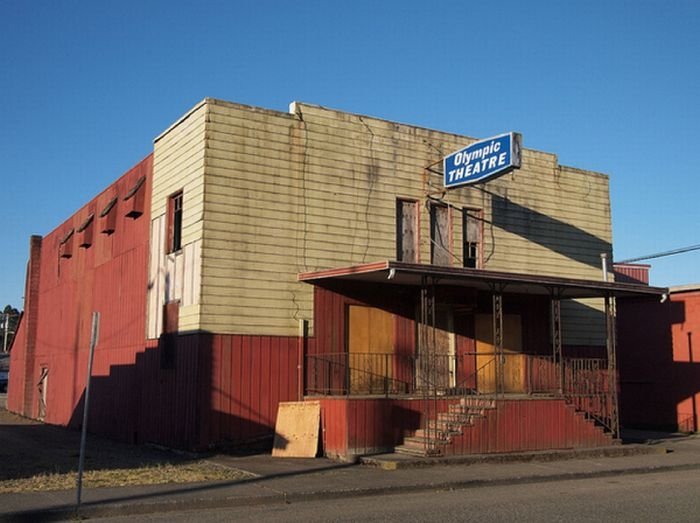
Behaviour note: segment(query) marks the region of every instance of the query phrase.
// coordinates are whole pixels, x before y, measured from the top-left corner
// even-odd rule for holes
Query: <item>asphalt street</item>
[[[700,518],[700,472],[691,470],[615,477],[571,480],[554,483],[534,483],[504,486],[405,493],[380,496],[325,500],[261,506],[173,512],[138,516],[139,520],[156,523],[193,521],[210,522],[238,521],[243,522],[277,521],[307,523],[322,522],[396,522],[417,521],[446,523],[468,521],[490,522],[545,521],[577,523],[594,521],[635,522],[697,522]],[[105,522],[116,523],[133,521],[133,516],[98,519]]]

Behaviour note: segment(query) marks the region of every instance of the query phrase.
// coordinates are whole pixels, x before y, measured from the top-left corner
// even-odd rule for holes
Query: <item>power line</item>
[[[680,248],[649,255],[645,256],[637,257],[619,261],[614,262],[616,263],[630,263],[638,261],[646,260],[664,257],[688,252],[698,250],[700,250],[700,244],[696,245]]]

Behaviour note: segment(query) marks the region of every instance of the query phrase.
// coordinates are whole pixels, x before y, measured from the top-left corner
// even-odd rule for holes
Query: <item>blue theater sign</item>
[[[443,159],[444,175],[444,187],[449,188],[482,182],[515,168],[519,168],[521,164],[521,134],[510,132],[480,141],[450,154]]]

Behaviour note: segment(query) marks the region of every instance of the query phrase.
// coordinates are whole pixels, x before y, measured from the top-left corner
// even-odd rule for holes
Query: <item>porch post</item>
[[[497,363],[495,375],[496,379],[496,394],[504,392],[504,370],[505,358],[503,354],[503,328],[502,305],[502,288],[494,288],[492,297],[493,301],[493,331],[494,349]]]
[[[616,325],[615,302],[614,298],[610,294],[606,294],[605,300],[606,334],[606,343],[608,363],[608,379],[610,414],[610,427],[614,438],[619,438],[619,423],[617,385],[616,354]]]
[[[563,396],[565,384],[565,374],[563,366],[562,349],[561,322],[561,305],[560,294],[558,291],[551,294],[551,308],[552,340],[553,360],[558,381],[558,386],[559,394]]]

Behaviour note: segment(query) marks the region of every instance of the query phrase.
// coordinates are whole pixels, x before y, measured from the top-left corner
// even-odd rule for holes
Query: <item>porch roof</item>
[[[520,294],[547,295],[555,294],[562,298],[587,298],[611,296],[620,297],[643,296],[660,296],[668,293],[668,289],[640,284],[608,282],[602,281],[494,271],[489,270],[407,263],[388,260],[371,263],[297,274],[298,281],[319,285],[333,281],[353,281],[413,286],[421,286],[424,276],[431,282],[438,285],[467,287],[487,291],[500,287],[503,292]]]

